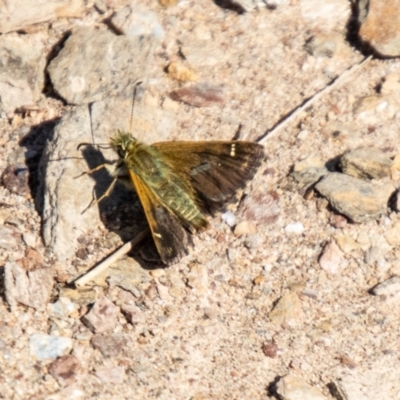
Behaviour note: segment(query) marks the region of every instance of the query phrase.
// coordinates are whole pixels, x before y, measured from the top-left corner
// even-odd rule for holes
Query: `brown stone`
[[[208,84],[202,83],[194,86],[186,87],[181,88],[171,92],[170,96],[172,100],[183,102],[192,106],[199,107],[205,107],[219,105],[223,105],[225,101],[224,96],[224,92],[222,88]]]
[[[65,355],[58,358],[50,364],[48,368],[51,375],[61,384],[71,384],[75,379],[77,375],[81,369],[81,365],[79,361],[75,356],[71,355]]]
[[[118,316],[120,312],[120,307],[115,306],[108,298],[104,297],[96,301],[96,302],[88,314],[82,317],[82,321],[94,332],[99,333],[114,329],[118,322]]]

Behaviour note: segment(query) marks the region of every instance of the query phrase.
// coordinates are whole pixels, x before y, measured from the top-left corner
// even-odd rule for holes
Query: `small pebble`
[[[236,222],[236,218],[234,214],[230,211],[227,211],[221,215],[221,219],[230,227],[231,227],[235,226]]]
[[[257,230],[256,226],[253,222],[249,221],[243,221],[236,225],[236,226],[234,230],[234,234],[239,237],[245,234],[251,234],[256,232]]]
[[[372,293],[375,295],[387,295],[400,294],[400,276],[394,276],[379,284],[372,289]]]
[[[341,268],[341,263],[343,258],[343,254],[342,252],[334,241],[331,241],[324,247],[323,252],[319,260],[319,264],[321,268],[327,272],[332,273],[336,273],[340,272]]]
[[[91,343],[95,349],[99,349],[103,356],[108,357],[114,357],[122,353],[127,341],[126,337],[121,334],[109,333],[111,334],[96,334],[92,336]]]
[[[286,234],[292,234],[299,235],[303,233],[304,231],[304,226],[299,222],[294,222],[296,223],[291,223],[287,225],[286,224],[285,230]]]
[[[78,304],[71,302],[69,298],[65,297],[59,297],[58,301],[52,304],[49,304],[48,307],[49,311],[49,315],[54,318],[62,319],[66,319],[69,315],[75,311],[77,311],[79,307]]]
[[[247,234],[245,239],[244,241],[244,245],[249,249],[256,249],[260,247],[262,245],[263,241],[262,237],[259,234],[255,233],[249,233],[251,234]]]
[[[292,326],[299,324],[303,319],[304,315],[302,307],[301,301],[296,293],[290,292],[279,299],[272,311],[268,315],[268,316],[274,324],[281,325],[285,323]]]
[[[90,312],[83,317],[82,320],[93,332],[99,333],[115,329],[118,322],[118,317],[120,313],[120,308],[114,305],[106,296],[96,301]]]
[[[206,107],[218,105],[220,106],[224,104],[225,102],[224,90],[220,87],[215,86],[205,83],[203,83],[188,87],[184,87],[171,92],[170,96],[172,100],[179,101],[197,107]]]
[[[350,253],[355,250],[359,248],[359,246],[355,240],[352,237],[343,235],[336,235],[335,238],[337,244],[342,251],[346,254]]]
[[[124,381],[125,377],[125,370],[123,367],[118,366],[110,368],[106,368],[96,369],[95,374],[102,382],[110,384],[120,384]]]
[[[193,81],[197,80],[198,78],[197,74],[192,70],[184,65],[178,62],[171,62],[168,67],[167,72],[168,70],[168,74],[171,78],[182,82]]]
[[[17,194],[21,196],[26,196],[30,194],[29,179],[29,171],[25,164],[12,164],[7,167],[4,171],[2,177],[2,182],[5,187],[11,192]]]
[[[303,381],[300,377],[291,374],[281,378],[278,382],[276,386],[277,392],[283,400],[298,400],[302,399],[313,400],[326,400],[326,397],[316,388]]]
[[[268,343],[264,343],[262,346],[262,350],[265,355],[270,358],[274,358],[277,356],[278,352],[278,347],[275,342],[270,342]]]
[[[61,384],[65,383],[69,385],[74,381],[77,375],[80,371],[81,367],[79,360],[73,355],[68,354],[58,358],[54,361],[48,366],[49,373]]]

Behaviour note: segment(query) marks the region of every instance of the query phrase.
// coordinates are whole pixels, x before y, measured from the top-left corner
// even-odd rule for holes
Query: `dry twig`
[[[85,286],[91,281],[98,275],[109,267],[113,263],[125,255],[139,243],[144,239],[149,232],[149,230],[145,229],[130,241],[126,243],[116,251],[109,256],[103,261],[101,263],[94,267],[78,279],[74,281],[75,286],[78,288]]]

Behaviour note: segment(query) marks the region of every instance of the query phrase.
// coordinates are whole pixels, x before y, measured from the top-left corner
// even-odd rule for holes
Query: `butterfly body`
[[[173,264],[186,254],[188,245],[192,242],[190,233],[205,229],[208,224],[206,216],[207,212],[219,205],[233,195],[237,189],[244,186],[245,182],[253,177],[261,162],[263,155],[263,147],[257,143],[234,141],[209,141],[191,142],[187,141],[161,142],[149,145],[140,142],[128,133],[119,131],[109,142],[119,158],[111,172],[116,178],[133,185],[143,206],[158,252],[164,264]]]

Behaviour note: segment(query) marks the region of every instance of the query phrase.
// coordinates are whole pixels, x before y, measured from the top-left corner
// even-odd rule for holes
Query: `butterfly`
[[[90,173],[105,166],[114,179],[107,191],[96,201],[99,202],[109,194],[117,181],[122,181],[125,185],[132,186],[136,191],[144,210],[156,248],[163,263],[169,265],[176,263],[184,256],[188,254],[188,249],[192,242],[191,235],[197,231],[202,231],[208,227],[207,215],[221,206],[227,200],[233,196],[238,189],[244,187],[245,183],[253,177],[260,165],[264,154],[263,146],[257,143],[246,141],[174,141],[160,142],[148,145],[139,141],[129,133],[118,131],[110,140],[110,145],[119,157],[112,166],[102,165],[86,173]]]

